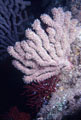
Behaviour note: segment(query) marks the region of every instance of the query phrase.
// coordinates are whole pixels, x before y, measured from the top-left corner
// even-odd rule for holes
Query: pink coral
[[[19,70],[23,72],[25,75],[23,79],[24,79],[25,83],[29,83],[33,81],[42,81],[52,77],[53,76],[58,74],[62,68],[68,69],[67,70],[72,68],[72,64],[71,63],[68,59],[68,57],[70,54],[71,49],[70,48],[71,43],[74,41],[77,36],[78,36],[80,27],[77,26],[78,22],[76,19],[72,19],[71,12],[67,11],[68,12],[64,12],[62,8],[53,8],[52,11],[53,18],[46,14],[41,15],[41,19],[44,24],[47,25],[46,29],[44,30],[41,24],[40,20],[36,19],[32,25],[33,30],[29,29],[26,30],[26,34],[27,40],[25,40],[21,42],[16,42],[15,46],[9,46],[8,49],[9,54],[15,58],[16,60],[13,61],[13,65]]]

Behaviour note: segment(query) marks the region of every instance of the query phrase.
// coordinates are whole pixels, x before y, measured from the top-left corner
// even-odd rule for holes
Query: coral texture
[[[9,46],[8,49],[9,54],[15,58],[17,60],[13,60],[13,64],[17,69],[21,71],[25,74],[24,78],[23,78],[26,83],[32,82],[33,80],[36,81],[42,81],[53,76],[58,74],[62,68],[66,69],[67,70],[72,68],[72,65],[68,58],[70,54],[70,45],[75,39],[79,34],[78,30],[79,32],[80,27],[76,26],[78,25],[78,21],[76,19],[72,19],[71,12],[67,11],[68,12],[64,12],[62,8],[53,8],[52,11],[52,17],[46,14],[41,15],[41,21],[44,23],[42,23],[45,28],[45,30],[42,26],[40,20],[36,19],[32,25],[33,30],[29,29],[26,30],[26,34],[27,40],[23,40],[22,42],[16,42],[15,46]]]
[[[22,0],[0,0],[0,60],[3,60],[4,57],[5,59],[7,55],[8,57],[7,48],[10,45],[14,45],[16,41],[19,41],[24,38],[23,35],[24,37],[25,25],[27,28],[26,24],[27,25],[28,18],[27,7],[30,6],[31,2],[30,1]]]
[[[60,74],[60,78],[61,80],[57,83],[56,88],[57,88],[55,93],[53,93],[53,94],[48,104],[48,105],[44,106],[46,105],[43,106],[38,114],[38,116],[37,120],[39,120],[40,117],[43,120],[62,120],[63,116],[68,115],[73,115],[71,114],[75,113],[80,110],[81,112],[81,36],[79,36],[71,45],[71,52],[70,59],[72,62],[73,66],[74,66],[72,70],[67,72],[65,71],[62,72],[62,74]],[[77,119],[76,117],[75,120]]]
[[[67,10],[69,7],[70,12],[71,11],[74,18],[79,19],[77,20],[81,22],[81,0],[67,0],[66,4]]]
[[[33,113],[38,112],[42,105],[45,104],[45,106],[48,102],[51,96],[51,94],[53,91],[54,93],[56,88],[56,84],[59,80],[59,78],[58,77],[60,76],[54,76],[46,80],[38,82],[33,82],[24,86],[24,92],[21,94],[25,96],[26,104],[27,108],[33,111],[31,112]]]

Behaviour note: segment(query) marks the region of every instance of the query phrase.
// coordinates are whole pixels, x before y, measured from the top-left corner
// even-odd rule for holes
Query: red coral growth
[[[7,115],[3,115],[2,118],[4,120],[10,120],[8,119],[12,120],[10,119],[15,120],[31,120],[31,118],[29,114],[24,112],[19,112],[18,108],[15,106],[10,109],[8,114]]]
[[[27,107],[30,107],[28,108],[35,110],[33,111],[39,112],[37,111],[41,108],[42,104],[47,104],[49,99],[50,99],[51,95],[51,93],[55,91],[56,82],[58,82],[58,76],[54,76],[46,80],[38,82],[33,82],[30,84],[25,85],[24,87],[25,89],[23,95],[27,97],[26,99],[26,103]]]

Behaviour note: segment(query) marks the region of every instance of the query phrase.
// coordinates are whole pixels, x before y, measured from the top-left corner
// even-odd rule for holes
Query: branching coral
[[[46,105],[43,106],[38,114],[38,118],[37,120],[41,119],[39,118],[46,120],[62,120],[63,117],[67,115],[68,116],[72,115],[75,116],[72,114],[76,114],[76,112],[81,111],[81,36],[79,36],[71,45],[71,49],[72,51],[70,57],[70,59],[73,64],[74,65],[72,70],[67,72],[65,71],[62,72],[62,74],[60,74],[60,78],[61,80],[57,83],[56,88],[56,92],[53,93],[51,98],[48,104],[48,105],[44,106]],[[77,117],[76,115],[75,120],[77,119]],[[79,117],[78,119],[80,119],[80,115]]]
[[[71,11],[74,18],[78,19],[79,22],[81,22],[81,0],[67,0],[66,3],[67,10],[69,7],[70,12]]]
[[[38,82],[33,82],[24,86],[24,91],[22,95],[24,95],[26,98],[26,103],[27,109],[28,107],[31,111],[32,109],[32,113],[38,112],[42,105],[43,104],[44,105],[45,103],[45,106],[48,102],[51,96],[51,93],[54,92],[55,92],[56,84],[58,82],[59,78],[57,76],[53,76],[52,78],[42,81]]]
[[[15,46],[9,46],[8,49],[9,54],[15,58],[16,60],[13,61],[13,65],[19,70],[23,72],[25,74],[24,78],[23,78],[26,83],[29,83],[33,81],[42,81],[53,76],[58,74],[62,68],[68,69],[67,70],[72,68],[72,65],[68,58],[68,57],[70,54],[70,45],[75,39],[78,36],[80,27],[77,26],[78,22],[76,19],[72,19],[71,13],[69,11],[65,12],[64,12],[62,8],[53,8],[52,11],[53,18],[46,14],[41,15],[41,17],[40,17],[43,23],[43,25],[47,28],[45,29],[43,28],[41,24],[40,20],[36,19],[32,25],[33,30],[29,29],[26,30],[26,34],[27,40],[25,40],[21,42],[16,42]]]
[[[30,7],[31,3],[30,1],[22,0],[0,0],[0,60],[3,60],[4,57],[8,56],[7,49],[8,46],[10,45],[14,45],[15,42],[20,40],[24,38],[23,36],[24,36],[25,27],[27,24],[28,18],[28,14],[27,9],[29,5]]]

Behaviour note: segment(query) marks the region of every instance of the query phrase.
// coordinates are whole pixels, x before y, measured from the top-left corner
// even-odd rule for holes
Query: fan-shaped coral
[[[23,38],[25,27],[27,23],[28,18],[27,11],[27,5],[28,7],[31,3],[29,1],[21,0],[0,0],[0,60],[4,58],[2,57],[6,57],[8,55],[7,52],[7,47],[10,45],[14,45],[15,42],[21,40]]]
[[[16,60],[12,61],[14,66],[25,74],[24,78],[23,78],[26,83],[32,82],[33,80],[36,81],[41,81],[49,78],[53,76],[58,74],[62,68],[68,69],[67,70],[72,68],[72,65],[68,58],[70,54],[70,45],[75,39],[79,34],[80,27],[76,26],[78,25],[78,21],[76,19],[72,19],[71,12],[67,11],[68,12],[64,12],[62,8],[53,8],[52,10],[53,20],[49,15],[45,14],[41,15],[41,19],[44,24],[43,23],[44,27],[46,24],[46,28],[44,31],[44,29],[41,25],[41,23],[39,19],[35,20],[32,26],[33,30],[29,29],[26,30],[26,34],[27,40],[25,41],[20,42],[16,42],[15,46],[9,46],[8,49],[9,54],[13,56]]]

